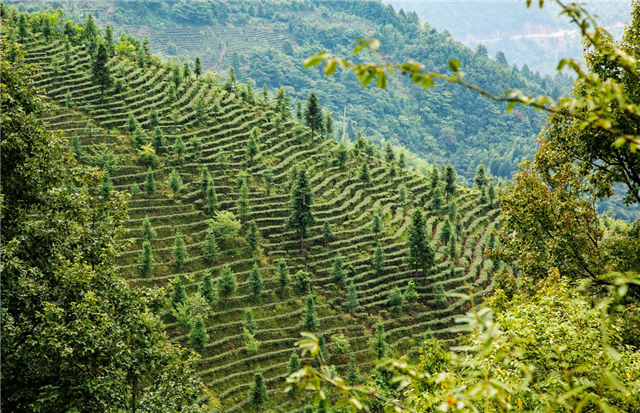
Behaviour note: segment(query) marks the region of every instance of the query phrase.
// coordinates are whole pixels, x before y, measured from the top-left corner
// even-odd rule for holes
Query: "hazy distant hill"
[[[448,29],[456,39],[473,48],[480,44],[486,45],[491,55],[495,56],[496,52],[503,51],[510,63],[527,64],[530,69],[544,73],[555,73],[558,61],[564,57],[582,58],[582,48],[579,35],[563,16],[559,16],[559,9],[549,2],[541,9],[535,4],[528,10],[524,0],[495,0],[491,1],[479,0],[423,0],[419,1],[385,0],[384,2],[393,5],[396,10],[415,11],[423,21],[428,22],[439,30]],[[587,2],[589,10],[598,15],[598,21],[615,36],[621,35],[623,24],[630,20],[631,1],[610,0],[604,1]]]

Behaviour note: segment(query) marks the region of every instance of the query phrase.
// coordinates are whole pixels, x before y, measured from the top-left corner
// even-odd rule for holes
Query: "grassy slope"
[[[176,227],[185,235],[190,258],[181,275],[190,295],[195,292],[203,271],[210,268],[216,278],[222,263],[230,264],[239,281],[238,293],[225,306],[214,304],[206,321],[210,342],[202,354],[201,373],[203,380],[222,400],[225,412],[243,411],[255,369],[262,368],[271,396],[266,411],[293,411],[292,402],[280,392],[294,342],[299,336],[304,298],[293,293],[281,300],[273,293],[277,259],[286,258],[292,274],[301,268],[312,272],[321,331],[328,334],[345,333],[362,368],[372,364],[374,356],[366,341],[376,314],[384,318],[388,341],[398,353],[413,352],[425,330],[430,329],[449,340],[453,335],[447,331],[453,317],[469,304],[456,298],[439,310],[432,305],[429,284],[442,282],[446,291],[467,291],[467,283],[474,285],[480,295],[492,289],[491,274],[482,261],[482,250],[491,229],[496,225],[497,209],[477,204],[478,193],[460,187],[456,199],[464,228],[460,237],[461,258],[447,258],[444,246],[438,246],[436,270],[426,279],[419,280],[420,303],[414,308],[391,314],[385,310],[388,291],[395,286],[405,287],[412,276],[404,263],[407,252],[404,240],[410,223],[409,216],[413,208],[424,205],[429,199],[425,176],[407,172],[393,179],[388,176],[388,164],[375,158],[364,158],[371,165],[372,187],[364,189],[356,180],[330,163],[334,142],[311,139],[307,130],[299,134],[291,123],[278,132],[271,121],[272,107],[265,105],[250,105],[212,85],[200,81],[184,82],[178,89],[178,103],[170,104],[167,97],[168,77],[164,70],[141,70],[129,61],[112,59],[111,66],[123,70],[127,91],[99,102],[99,88],[90,82],[88,54],[75,48],[73,69],[54,76],[50,63],[54,57],[61,61],[64,45],[60,39],[47,42],[38,37],[29,41],[27,60],[41,66],[39,82],[56,105],[46,117],[52,129],[63,129],[69,136],[78,135],[87,152],[91,144],[104,142],[116,151],[120,161],[113,178],[117,190],[128,190],[133,183],[143,184],[147,171],[132,160],[130,140],[124,129],[129,112],[135,115],[144,128],[148,128],[150,109],[157,108],[168,148],[179,133],[187,143],[188,153],[183,163],[170,155],[163,156],[155,176],[161,190],[154,197],[136,196],[130,202],[130,248],[120,259],[119,270],[135,286],[164,286],[177,274],[170,262]],[[203,166],[210,170],[219,196],[221,209],[235,211],[238,197],[237,174],[245,167],[245,142],[254,126],[260,128],[262,164],[249,169],[251,219],[255,219],[262,235],[262,253],[258,258],[265,281],[265,293],[256,301],[249,293],[247,279],[254,258],[241,243],[223,248],[220,261],[211,266],[204,261],[201,250],[207,219],[198,190],[199,169]],[[294,234],[283,229],[288,212],[288,195],[284,189],[292,166],[306,167],[313,186],[317,224],[311,231],[307,252],[298,251]],[[338,252],[357,269],[356,282],[363,310],[351,316],[342,307],[345,293],[330,281],[331,263]],[[137,271],[137,258],[141,250],[140,227],[143,218],[148,215],[159,235],[152,243],[157,265],[151,276],[142,279]],[[380,239],[387,257],[383,273],[375,276],[370,263],[375,239],[370,229],[371,213],[378,206],[384,212],[385,230]],[[241,335],[243,311],[252,307],[258,328],[256,337],[263,343],[257,356],[244,352]],[[207,102],[219,101],[223,110],[199,127],[194,118],[195,97],[204,96]],[[169,169],[176,167],[186,185],[178,199],[169,198],[165,182]],[[266,163],[272,167],[278,189],[266,197],[260,173]],[[187,345],[187,330],[179,326],[168,313],[165,318],[171,339]],[[336,237],[325,249],[320,241],[320,228],[324,222],[332,223]],[[404,208],[397,204],[396,189],[401,182],[409,189],[409,204]],[[428,223],[435,238],[444,216],[429,216]],[[67,90],[72,94],[77,110],[61,108]],[[197,135],[204,139],[203,150],[195,152],[189,140]],[[229,169],[222,168],[217,159],[222,152],[230,159]],[[330,360],[341,370],[348,359],[336,356]],[[357,172],[361,161],[351,158],[348,167]],[[454,261],[456,277],[448,278],[448,267]]]

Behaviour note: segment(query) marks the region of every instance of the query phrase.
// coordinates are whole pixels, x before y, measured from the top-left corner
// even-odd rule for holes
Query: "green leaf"
[[[355,55],[359,53],[369,44],[370,40],[366,40],[362,41],[354,48],[353,53]]]
[[[306,69],[310,67],[319,65],[328,55],[328,53],[326,52],[320,52],[306,59],[303,67]]]
[[[507,113],[509,113],[513,110],[517,103],[518,102],[512,101],[507,103]]]
[[[383,89],[385,89],[387,81],[385,72],[382,70],[378,72],[377,76],[376,87]]]
[[[448,61],[449,68],[454,72],[456,73],[459,71],[460,65],[459,60],[457,59],[453,59]]]

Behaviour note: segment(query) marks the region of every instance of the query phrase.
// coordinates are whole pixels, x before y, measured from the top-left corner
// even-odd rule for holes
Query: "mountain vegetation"
[[[291,1],[275,2],[236,1],[232,2],[204,1],[106,2],[58,2],[69,16],[78,21],[83,20],[89,10],[100,17],[95,19],[102,27],[112,24],[116,39],[122,33],[148,37],[146,48],[188,64],[193,71],[196,57],[203,68],[225,73],[232,67],[237,78],[258,88],[266,85],[271,91],[283,86],[293,106],[303,106],[311,92],[315,93],[333,119],[334,126],[331,134],[337,141],[354,142],[360,132],[379,145],[392,144],[396,150],[405,149],[411,164],[422,167],[425,174],[430,165],[453,164],[463,184],[470,181],[478,164],[482,162],[495,177],[510,178],[522,160],[531,159],[536,150],[535,137],[545,121],[545,116],[526,107],[506,114],[500,106],[466,90],[445,84],[426,92],[413,88],[410,80],[400,76],[388,79],[387,93],[362,89],[353,75],[333,79],[324,77],[320,71],[303,70],[301,63],[304,58],[320,50],[341,54],[350,52],[353,39],[366,36],[382,40],[384,54],[391,60],[428,60],[435,70],[445,69],[450,58],[456,55],[464,64],[467,78],[497,93],[509,88],[525,90],[534,95],[543,94],[556,97],[570,89],[570,79],[567,75],[543,76],[525,66],[520,68],[489,55],[484,45],[473,50],[456,41],[447,30],[440,32],[413,12],[395,11],[392,6],[376,1],[350,2]],[[294,116],[305,115],[294,110]]]
[[[176,410],[219,408],[227,413],[249,409],[295,411],[298,402],[283,393],[293,347],[301,330],[321,333],[324,357],[339,371],[352,371],[355,362],[364,381],[379,354],[417,354],[424,330],[430,329],[447,342],[456,337],[450,329],[453,318],[470,307],[469,299],[444,297],[444,292],[466,292],[473,283],[477,298],[493,290],[493,274],[507,266],[484,257],[498,213],[497,204],[477,190],[451,184],[453,167],[432,169],[430,177],[407,169],[402,151],[380,149],[360,134],[354,144],[338,144],[321,131],[328,125],[320,96],[310,94],[298,122],[284,90],[255,93],[250,83],[240,83],[232,74],[223,79],[209,72],[197,76],[191,69],[148,53],[142,41],[128,36],[116,41],[109,30],[97,29],[91,15],[78,25],[54,10],[27,14],[2,6],[5,59],[3,66],[3,105],[17,104],[41,130],[41,142],[55,130],[50,156],[60,172],[50,177],[23,170],[23,161],[31,151],[20,134],[31,130],[4,127],[3,154],[3,191],[13,195],[3,198],[3,246],[3,262],[16,268],[3,271],[3,358],[18,364],[4,370],[6,406],[14,410],[56,411],[75,398],[52,387],[53,377],[63,378],[64,391],[82,391],[91,401],[143,410],[173,394],[153,392],[159,385],[188,390],[175,399]],[[130,349],[129,337],[144,338],[134,331],[141,322],[149,323],[149,342],[169,353],[146,370],[131,372],[114,364],[123,350],[131,353],[131,365],[150,348]],[[94,380],[111,379],[114,368],[122,369],[122,381],[103,390],[119,400],[90,398]],[[45,375],[31,357],[27,339],[53,348],[39,349],[50,364]],[[90,211],[73,213],[55,205],[40,210],[37,202],[55,202],[55,194]],[[61,257],[50,265],[50,280],[22,266],[28,255],[38,270],[49,257]],[[43,315],[52,322],[49,342],[30,335]],[[81,328],[98,343],[109,340],[107,347],[74,336],[58,336],[53,333]],[[82,372],[73,369],[80,351],[86,359]],[[67,250],[50,252],[34,248],[35,243]],[[61,273],[69,278],[69,286],[54,284]],[[48,221],[50,208],[67,217]],[[129,306],[130,318],[120,319],[121,306]],[[84,390],[74,390],[83,377],[89,380]],[[13,222],[25,236],[4,226]],[[23,300],[26,294],[32,302],[24,305],[10,300]],[[22,76],[4,89],[15,72]],[[47,293],[28,292],[36,284]],[[101,353],[82,353],[87,345]],[[42,102],[37,108],[22,96]],[[84,304],[88,310],[71,313]],[[13,156],[13,146],[24,152]]]

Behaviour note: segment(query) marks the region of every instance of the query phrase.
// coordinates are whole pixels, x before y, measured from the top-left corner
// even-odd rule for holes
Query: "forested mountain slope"
[[[314,89],[336,121],[335,138],[342,138],[343,118],[346,109],[346,135],[349,140],[355,140],[359,130],[376,142],[388,142],[406,148],[431,164],[453,163],[461,177],[471,179],[478,163],[482,161],[495,176],[509,177],[521,161],[529,158],[535,150],[534,139],[545,122],[545,116],[528,109],[505,113],[502,106],[465,89],[442,83],[427,92],[414,89],[410,82],[402,78],[391,79],[387,91],[362,90],[353,74],[333,79],[324,77],[320,71],[302,69],[303,58],[324,49],[340,54],[350,53],[353,40],[366,35],[382,40],[382,51],[392,62],[411,58],[427,63],[429,69],[448,72],[448,59],[459,58],[469,80],[497,93],[509,88],[520,88],[530,93],[556,96],[570,85],[568,78],[541,76],[525,68],[520,70],[507,64],[505,60],[490,58],[484,46],[474,51],[455,41],[447,31],[440,33],[427,23],[420,21],[415,13],[396,13],[391,6],[375,1],[353,2],[254,2],[180,1],[174,2],[59,2],[77,20],[82,20],[87,12],[95,12],[100,26],[111,23],[118,38],[121,30],[149,38],[151,49],[163,55],[191,61],[199,55],[204,67],[224,73],[233,65],[241,81],[253,79],[254,86],[276,88],[283,85],[294,101],[302,101]]]
[[[381,353],[415,354],[425,331],[432,331],[446,341],[455,337],[449,328],[454,316],[470,306],[462,298],[446,298],[444,292],[469,292],[480,298],[493,288],[493,274],[504,265],[484,259],[484,247],[492,244],[498,211],[491,179],[478,173],[475,190],[455,185],[454,168],[434,169],[429,177],[406,170],[398,153],[386,153],[383,161],[380,151],[362,137],[348,149],[292,119],[284,94],[256,96],[249,86],[230,77],[220,83],[214,75],[199,75],[181,64],[162,61],[143,50],[142,43],[131,37],[114,42],[88,19],[82,25],[64,24],[56,13],[12,14],[2,27],[3,35],[25,46],[27,62],[38,66],[37,84],[44,89],[53,106],[44,118],[51,130],[63,131],[80,163],[105,170],[98,194],[107,200],[115,191],[129,192],[128,249],[120,258],[116,270],[134,287],[165,288],[159,309],[172,340],[200,352],[199,375],[221,402],[223,412],[246,412],[255,379],[264,378],[270,399],[258,406],[260,411],[295,412],[299,403],[282,393],[284,378],[295,363],[293,346],[302,331],[309,330],[322,334],[326,356],[338,371],[366,374]],[[308,193],[313,196],[312,217],[304,229],[291,217],[308,205]],[[141,54],[126,53],[137,48]]]

